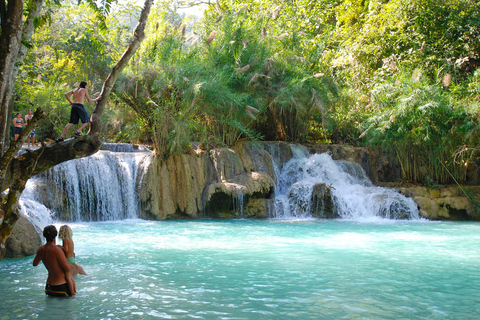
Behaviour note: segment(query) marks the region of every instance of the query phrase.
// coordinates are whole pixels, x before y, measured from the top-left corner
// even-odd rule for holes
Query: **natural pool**
[[[68,299],[49,298],[42,293],[47,273],[44,266],[32,267],[32,257],[17,259],[4,259],[0,264],[0,319],[296,319],[478,319],[480,314],[480,223],[375,220],[364,222],[333,220],[243,220],[161,221],[127,220],[125,221],[80,223],[72,224],[78,261],[92,277],[76,276],[78,295]]]

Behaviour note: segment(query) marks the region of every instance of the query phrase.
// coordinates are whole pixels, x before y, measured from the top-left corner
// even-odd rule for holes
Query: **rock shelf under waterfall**
[[[26,210],[36,201],[50,211],[54,218],[64,221],[97,221],[140,218],[159,220],[172,219],[222,218],[275,218],[279,219],[318,218],[332,218],[353,219],[377,217],[393,219],[418,219],[418,211],[414,201],[392,189],[375,186],[368,176],[368,155],[364,149],[359,148],[327,150],[323,153],[313,153],[303,146],[284,143],[259,143],[243,142],[230,149],[226,148],[196,153],[175,155],[165,160],[158,159],[147,148],[123,144],[106,144],[104,148],[93,156],[64,163],[30,180],[25,195]]]

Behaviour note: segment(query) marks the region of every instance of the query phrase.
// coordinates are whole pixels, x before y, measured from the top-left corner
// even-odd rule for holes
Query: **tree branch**
[[[130,44],[120,59],[107,77],[102,88],[102,98],[97,102],[92,114],[92,121],[90,130],[90,134],[95,135],[100,135],[102,125],[101,122],[101,115],[102,115],[109,96],[117,79],[139,47],[145,36],[144,32],[150,11],[154,1],[152,0],[146,0],[140,16],[139,23],[135,29],[134,36]]]
[[[104,110],[106,103],[114,85],[119,76],[137,50],[145,36],[144,31],[153,0],[145,0],[145,4],[140,17],[139,23],[135,31],[134,38],[125,52],[106,79],[102,89],[102,98],[98,101],[92,114],[91,135],[68,139],[64,141],[47,145],[43,144],[41,148],[33,151],[23,152],[15,155],[20,149],[24,135],[29,133],[43,113],[40,109],[36,110],[34,116],[15,143],[11,143],[10,147],[0,158],[0,184],[1,190],[5,190],[2,194],[0,204],[0,261],[5,254],[5,242],[12,230],[14,225],[18,218],[18,201],[28,179],[33,176],[43,172],[63,162],[92,155],[100,149],[102,143],[100,139],[101,127],[101,116]],[[6,60],[14,60],[18,57],[23,60],[24,55],[18,52],[18,42],[14,43],[16,51],[11,57],[2,50],[7,44],[1,39],[8,39],[13,38],[12,34],[5,35],[5,29],[10,27],[2,17],[2,29],[0,35],[0,72],[0,100],[2,112],[0,116],[0,136],[4,139],[9,135],[6,130],[10,115],[8,102],[10,95],[4,93],[12,91],[12,82],[7,83],[2,80],[15,80],[11,76],[16,74],[12,63],[8,64]],[[43,0],[31,0],[38,6],[30,10],[22,36],[29,38],[33,32],[33,20]],[[12,0],[8,2],[8,6],[20,5],[23,7],[23,0]],[[9,71],[8,79],[1,76],[4,71]],[[0,6],[5,7],[5,0],[0,0]],[[17,31],[18,41],[20,35]]]
[[[22,153],[13,158],[8,167],[5,181],[11,181],[24,173],[27,173],[29,177],[35,176],[63,162],[74,159],[86,157],[96,153],[100,149],[102,142],[95,136],[86,135],[81,137],[68,139],[61,142],[44,145],[40,148],[33,151]],[[8,182],[4,182],[3,188],[5,188],[5,184],[9,184]]]

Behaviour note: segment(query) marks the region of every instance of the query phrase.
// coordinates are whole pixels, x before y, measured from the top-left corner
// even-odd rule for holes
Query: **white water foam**
[[[54,213],[42,204],[35,199],[35,191],[38,187],[37,186],[37,181],[39,180],[34,178],[27,181],[26,187],[19,201],[20,207],[20,211],[35,227],[39,232],[47,225],[52,224],[54,220]]]
[[[398,219],[406,218],[413,219],[419,219],[417,206],[414,201],[391,189],[374,186],[368,178],[361,166],[355,163],[340,161],[335,161],[326,153],[313,155],[309,157],[296,156],[284,165],[277,180],[275,204],[276,218],[287,219],[312,217],[312,195],[314,186],[320,184],[330,187],[334,210],[338,217],[344,219],[372,221],[379,218]]]
[[[56,219],[68,221],[101,221],[127,219],[134,219],[138,217],[138,187],[142,180],[144,172],[151,160],[151,153],[145,152],[122,152],[100,151],[89,157],[68,161],[57,166],[43,174],[33,178],[27,184],[26,189],[22,195],[21,204],[26,216],[43,215],[42,219]],[[45,208],[44,213],[37,208]]]

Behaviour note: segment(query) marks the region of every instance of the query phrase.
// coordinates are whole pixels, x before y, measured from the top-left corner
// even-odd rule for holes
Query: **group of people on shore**
[[[47,225],[42,232],[46,240],[46,244],[41,246],[38,250],[33,262],[33,266],[37,266],[42,261],[48,271],[48,275],[45,288],[45,294],[56,297],[69,297],[76,294],[76,284],[73,276],[78,274],[87,275],[83,267],[76,262],[74,250],[74,243],[72,239],[73,233],[72,229],[67,225],[61,226],[58,233],[55,225]],[[59,238],[63,241],[62,245],[57,245],[56,242],[57,233]]]
[[[102,98],[102,93],[96,99],[92,99],[89,94],[87,88],[88,83],[86,81],[82,81],[79,85],[80,86],[66,93],[65,97],[71,105],[70,119],[59,138],[55,141],[59,142],[63,141],[67,132],[73,125],[77,125],[81,119],[82,125],[74,132],[74,136],[78,137],[82,135],[81,131],[89,125],[91,121],[89,115],[84,106],[84,102],[85,98],[89,102],[96,102]],[[33,117],[32,110],[28,110],[28,113],[23,120],[20,112],[16,113],[16,117],[12,120],[14,129],[14,140],[16,141],[19,137],[23,130],[23,129]],[[35,129],[32,129],[27,138],[28,147],[30,150],[30,142],[34,147],[35,139]]]
[[[18,112],[13,120],[14,132],[14,140],[16,141],[23,130],[23,127],[27,125],[29,121],[33,118],[33,114],[32,110],[28,110],[28,114],[26,114],[23,120],[22,116],[20,112]],[[35,129],[34,130],[33,128],[27,137],[28,148],[30,148],[30,142],[33,148],[35,141],[35,133],[36,135]]]

